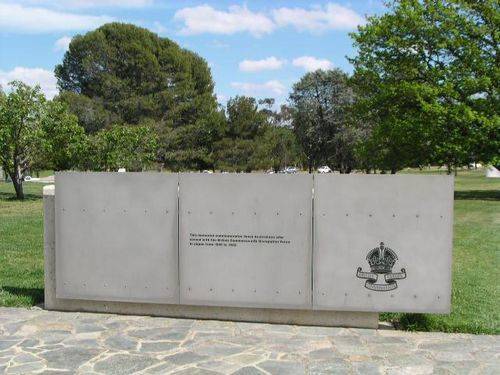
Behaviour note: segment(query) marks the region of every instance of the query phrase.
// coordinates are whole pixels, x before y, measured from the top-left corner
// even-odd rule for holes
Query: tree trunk
[[[9,173],[10,176],[15,190],[17,199],[22,200],[24,199],[23,185],[22,184],[23,182],[19,167],[18,169],[17,167],[14,173]]]
[[[390,172],[392,173],[390,174],[396,174],[396,168],[392,168]]]
[[[350,174],[352,170],[352,168],[347,166],[342,165],[340,168],[340,173],[343,174]]]
[[[449,176],[450,174],[451,176],[452,168],[451,164],[447,164],[447,173]]]

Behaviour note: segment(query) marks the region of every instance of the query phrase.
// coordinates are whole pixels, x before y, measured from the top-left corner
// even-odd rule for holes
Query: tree
[[[195,170],[213,169],[215,161],[214,158],[214,149],[216,142],[222,138],[226,131],[226,120],[222,111],[216,111],[210,115],[198,120],[194,124],[182,126],[171,129],[169,128],[161,133],[161,152],[160,159],[163,164],[170,169],[176,171],[188,169]]]
[[[500,128],[498,83],[500,79],[498,58],[500,19],[497,1],[447,0],[430,1],[398,0],[388,2],[389,11],[385,15],[369,17],[367,24],[359,27],[357,32],[352,34],[359,53],[351,61],[355,67],[354,80],[357,96],[358,112],[364,122],[373,124],[372,134],[362,148],[377,159],[377,168],[389,169],[393,172],[407,166],[419,166],[429,163],[447,164],[449,169],[475,161],[489,162],[498,152]]]
[[[46,115],[41,118],[42,144],[35,162],[34,168],[42,169],[43,168],[55,170],[69,170],[77,167],[86,154],[88,146],[88,141],[83,127],[78,124],[78,120],[76,116],[68,111],[65,104],[57,101],[50,101],[46,103]]]
[[[291,128],[282,126],[268,125],[265,130],[262,136],[256,139],[256,147],[253,164],[260,169],[265,169],[272,168],[276,173],[287,166],[298,165],[301,161],[301,150],[294,133]]]
[[[111,23],[102,26],[82,36],[77,36],[73,38],[61,64],[56,66],[55,72],[60,89],[88,97],[118,117],[119,123],[138,124],[145,119],[152,119],[174,126],[194,123],[207,109],[216,110],[216,101],[213,92],[213,83],[208,66],[204,60],[194,53],[181,48],[174,42],[166,38],[161,38],[146,29],[129,24]]]
[[[224,131],[218,134],[223,138],[215,143],[213,156],[214,168],[239,172],[244,171],[249,172],[255,168],[255,162],[256,138],[261,135],[267,123],[267,115],[259,108],[255,98],[244,96],[237,96],[228,100],[226,110],[227,116]]]
[[[84,35],[73,38],[61,64],[56,66],[55,73],[61,93],[59,100],[68,103],[70,110],[78,116],[80,123],[88,133],[93,133],[115,124],[152,126],[156,131],[160,141],[158,157],[166,166],[181,169],[210,165],[211,151],[207,144],[216,142],[220,125],[220,117],[210,70],[205,60],[194,53],[180,47],[174,42],[166,38],[162,38],[146,29],[129,24],[109,23]],[[195,151],[186,153],[186,146],[192,147]],[[205,134],[200,138],[196,137],[201,133]]]
[[[353,152],[355,143],[354,134],[349,127],[348,115],[350,106],[354,103],[354,96],[350,87],[347,74],[338,69],[326,71],[319,70],[305,74],[299,82],[294,85],[290,98],[292,113],[292,123],[294,131],[307,159],[307,164],[309,171],[323,163],[330,163],[333,168],[338,169],[342,173],[349,173],[353,167],[354,159]]]
[[[120,115],[111,111],[106,109],[102,99],[98,98],[92,98],[69,91],[62,91],[55,101],[59,101],[67,105],[71,113],[77,116],[78,122],[84,129],[87,134],[92,134],[113,124],[120,123],[121,119]]]
[[[131,171],[141,171],[147,166],[153,164],[157,158],[158,140],[155,133],[151,128],[144,126],[137,126],[133,127],[116,125],[108,129],[102,130],[97,133],[90,138],[90,144],[88,151],[87,158],[81,162],[82,169],[87,169],[101,171],[115,171],[120,168],[124,168]]]
[[[24,173],[27,171],[35,160],[36,151],[41,145],[43,132],[41,122],[45,109],[45,99],[41,91],[39,86],[31,87],[19,81],[14,81],[9,84],[11,90],[8,94],[0,93],[0,162],[4,170],[10,177],[13,183],[15,190],[18,199],[24,199],[23,184]]]
[[[266,123],[267,116],[267,112],[260,110],[257,103],[256,99],[252,97],[242,96],[237,96],[233,98],[230,98],[227,103],[227,118],[228,128],[227,135],[232,138],[253,139],[261,132]]]
[[[215,167],[223,171],[242,172],[251,172],[255,167],[254,160],[255,146],[255,142],[253,139],[231,138],[224,138],[215,144]]]

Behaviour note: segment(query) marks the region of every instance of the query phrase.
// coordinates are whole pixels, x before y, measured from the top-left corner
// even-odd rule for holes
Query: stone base
[[[112,302],[60,299],[56,299],[47,300],[44,307],[49,310],[94,312],[107,313],[141,315],[183,318],[219,320],[227,320],[249,322],[260,322],[282,324],[289,324],[319,326],[329,326],[371,328],[378,328],[378,313],[299,310],[222,307],[181,305],[148,304],[142,303]]]
[[[55,192],[53,184],[44,187],[43,193],[44,199],[44,241],[45,271],[45,310],[96,312],[106,313],[160,316],[167,317],[240,321],[321,326],[330,326],[372,328],[378,328],[378,313],[369,312],[324,311],[279,309],[249,308],[154,304],[122,302],[109,302],[85,300],[61,299],[56,297],[55,258]]]
[[[371,328],[378,328],[378,313],[299,310],[223,307],[180,305],[148,304],[142,303],[112,302],[60,299],[46,300],[45,308],[49,310],[94,312],[124,314],[156,316],[182,318],[241,321],[246,322],[260,322],[282,324],[289,324],[319,326],[329,326]]]

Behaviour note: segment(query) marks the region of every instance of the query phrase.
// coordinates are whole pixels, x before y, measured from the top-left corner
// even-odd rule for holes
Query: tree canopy
[[[4,171],[10,176],[18,198],[23,200],[24,196],[22,183],[23,181],[23,175],[36,160],[37,150],[41,147],[43,131],[42,130],[41,121],[45,114],[45,98],[41,91],[39,86],[31,87],[19,81],[15,81],[9,84],[11,90],[7,95],[0,90],[0,163]]]
[[[430,163],[452,167],[467,164],[473,161],[489,162],[499,150],[499,95],[498,88],[500,68],[498,53],[499,45],[500,15],[497,1],[444,0],[430,1],[398,0],[388,2],[388,12],[380,16],[369,17],[366,25],[359,27],[358,32],[352,34],[358,54],[351,61],[355,67],[354,80],[358,101],[357,112],[364,122],[374,124],[371,135],[364,147],[365,154],[375,156],[378,168],[396,170],[409,166],[419,166]]]
[[[77,117],[68,111],[67,106],[63,103],[56,101],[46,101],[46,115],[41,118],[41,134],[40,132],[41,147],[36,150],[37,154],[36,161],[32,167],[33,169],[70,170],[79,167],[83,158],[85,158],[87,150],[87,141],[84,130],[78,123]]]
[[[205,60],[194,53],[180,47],[168,38],[162,38],[146,29],[128,24],[110,23],[88,33],[73,38],[61,64],[56,66],[55,72],[61,93],[59,99],[69,104],[70,110],[78,116],[80,123],[89,134],[114,125],[144,125],[154,128],[160,141],[158,160],[173,169],[203,168],[213,164],[210,147],[221,128],[221,118],[213,90],[214,86],[209,68]]]
[[[19,198],[23,197],[22,184],[24,175],[31,169],[53,169],[114,170],[123,167],[131,171],[161,166],[173,171],[215,169],[230,171],[248,171],[271,168],[278,170],[290,165],[306,166],[311,171],[324,163],[343,174],[354,170],[393,172],[408,167],[418,167],[429,164],[448,166],[449,170],[473,162],[500,163],[500,144],[499,87],[500,77],[499,45],[500,15],[497,0],[439,0],[433,1],[389,0],[386,13],[371,17],[351,35],[358,52],[350,60],[355,70],[352,77],[338,69],[308,72],[294,85],[287,105],[277,106],[273,98],[258,99],[246,96],[236,96],[229,99],[225,107],[217,104],[211,72],[205,60],[196,54],[143,28],[128,24],[112,23],[73,38],[61,64],[54,68],[61,94],[51,101],[47,101],[38,87],[30,87],[20,82],[12,82],[7,93],[0,90],[0,164],[12,180]]]
[[[73,114],[69,113],[65,105],[59,102],[46,100],[39,86],[31,87],[18,81],[9,83],[10,89],[8,95],[0,91],[0,165],[12,180],[18,199],[24,199],[23,181],[27,172],[46,168],[56,170],[65,170],[78,167],[87,150],[87,141],[83,128],[78,125],[77,118]]]
[[[81,168],[86,169],[100,171],[116,171],[120,168],[124,168],[129,171],[141,171],[153,165],[157,158],[158,142],[157,136],[153,130],[145,126],[114,126],[108,129],[103,129],[88,138],[87,152],[81,160]]]
[[[205,60],[192,52],[181,48],[174,42],[166,38],[162,38],[146,29],[129,24],[109,23],[83,35],[75,36],[72,40],[61,64],[55,68],[58,85],[62,92],[70,92],[91,99],[93,107],[107,114],[101,116],[117,123],[138,124],[146,120],[152,119],[173,127],[194,123],[199,118],[216,109],[216,101],[213,92],[213,83],[210,71]],[[70,95],[62,97],[72,104],[72,99],[83,101]],[[105,126],[111,124],[105,120],[100,122]],[[75,111],[81,118],[85,117],[80,111]]]
[[[290,96],[294,131],[300,144],[307,158],[308,167],[310,171],[321,164],[328,163],[343,173],[350,172],[354,166],[354,134],[349,127],[348,116],[350,107],[353,103],[355,97],[349,84],[347,74],[338,69],[326,71],[319,70],[309,73],[302,77],[300,81],[293,86],[293,90]]]

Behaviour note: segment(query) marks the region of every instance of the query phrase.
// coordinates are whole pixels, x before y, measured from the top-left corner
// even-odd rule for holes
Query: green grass
[[[14,190],[11,184],[0,182],[0,306],[31,306],[43,302],[43,239],[42,184],[34,183],[24,183],[26,197],[25,201],[21,202],[14,199]]]
[[[416,330],[500,334],[500,303],[498,294],[500,281],[500,180],[484,178],[484,171],[474,171],[462,170],[455,181],[455,204],[452,303],[451,315],[394,313],[381,314],[381,318],[395,322],[401,329]],[[14,193],[11,184],[0,183],[0,306],[31,306],[43,302],[43,248],[42,183],[25,183],[26,200],[22,203],[13,199]],[[445,173],[444,170],[431,169],[420,171],[411,170],[403,173]]]

